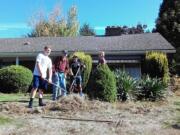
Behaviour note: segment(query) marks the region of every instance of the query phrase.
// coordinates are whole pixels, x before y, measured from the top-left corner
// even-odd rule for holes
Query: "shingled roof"
[[[65,49],[69,51],[84,51],[88,53],[95,53],[101,50],[107,51],[105,52],[107,53],[130,54],[134,53],[138,54],[142,54],[146,52],[146,51],[155,50],[163,51],[167,53],[174,53],[175,51],[174,47],[165,39],[158,33],[147,33],[145,34],[126,35],[118,36],[110,36],[98,37],[91,36],[69,37],[47,37],[25,38],[8,38],[0,39],[0,57],[8,55],[19,54],[24,55],[28,55],[35,54],[41,51],[45,45],[49,45],[52,47],[52,51],[53,53],[57,53]]]

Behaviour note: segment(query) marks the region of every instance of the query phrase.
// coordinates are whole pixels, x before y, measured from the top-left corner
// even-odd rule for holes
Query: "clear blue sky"
[[[31,31],[31,27],[28,26],[28,22],[33,14],[38,11],[42,10],[48,14],[54,7],[57,4],[61,5],[63,14],[66,15],[67,11],[73,4],[77,6],[78,10],[78,19],[81,25],[86,22],[88,23],[96,30],[97,34],[104,34],[104,28],[109,25],[122,25],[133,26],[138,23],[147,24],[149,29],[153,28],[155,24],[155,20],[158,15],[160,5],[162,2],[162,0],[0,0],[0,38],[9,37],[21,37],[25,35]]]

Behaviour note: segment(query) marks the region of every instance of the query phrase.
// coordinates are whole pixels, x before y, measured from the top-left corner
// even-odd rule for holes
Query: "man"
[[[46,90],[47,88],[47,83],[51,83],[52,75],[52,62],[50,58],[49,57],[49,56],[51,52],[51,48],[47,46],[44,47],[44,51],[43,53],[39,53],[36,59],[36,62],[33,74],[33,88],[32,88],[30,97],[29,106],[27,107],[32,108],[33,104],[33,101],[35,97],[37,90],[39,90],[39,106],[45,106],[45,105],[42,100],[43,96],[43,90]],[[48,82],[46,80],[45,81],[47,74],[47,70],[48,72]]]
[[[82,79],[81,75],[82,71],[85,67],[85,65],[80,62],[77,56],[74,55],[73,57],[73,61],[70,67],[70,71],[71,75],[73,75],[74,80],[73,80],[71,88],[70,86],[70,91],[72,91],[72,89],[78,88],[77,89],[80,94],[80,96],[83,96],[82,87]]]
[[[69,62],[67,57],[67,53],[68,53],[65,49],[63,52],[63,55],[56,58],[54,64],[53,79],[53,83],[60,87],[61,89],[60,91],[59,88],[55,86],[53,86],[53,100],[57,100],[60,95],[65,96],[67,95],[66,84],[66,75],[69,71]]]

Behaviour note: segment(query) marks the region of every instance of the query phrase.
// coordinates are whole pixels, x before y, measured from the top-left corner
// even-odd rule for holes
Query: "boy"
[[[33,74],[33,88],[32,88],[30,97],[29,106],[27,107],[32,108],[33,104],[33,101],[35,97],[37,90],[39,90],[39,106],[45,106],[45,105],[42,100],[43,96],[43,90],[46,90],[47,88],[47,82],[51,83],[52,75],[52,62],[50,58],[49,57],[49,56],[51,52],[51,48],[47,46],[44,47],[44,51],[43,53],[39,53],[37,57],[36,58],[36,62]],[[46,79],[47,75],[47,70],[48,72],[48,78],[49,76],[48,82],[44,79]]]
[[[73,57],[73,61],[70,67],[70,71],[73,76],[74,80],[75,78],[74,82],[75,80],[74,84],[72,84],[71,88],[70,86],[70,91],[72,91],[72,87],[75,88],[73,87],[77,87],[78,90],[80,94],[80,96],[83,96],[82,87],[82,79],[81,74],[84,67],[85,69],[85,65],[81,63],[78,59],[78,57],[74,55]]]

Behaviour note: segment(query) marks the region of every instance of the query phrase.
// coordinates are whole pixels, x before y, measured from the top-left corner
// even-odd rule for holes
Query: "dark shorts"
[[[75,79],[75,84],[78,85],[82,85],[82,77],[81,76],[77,76]]]
[[[33,88],[41,89],[46,90],[47,88],[47,81],[43,80],[40,76],[35,76],[34,74],[33,79]]]

